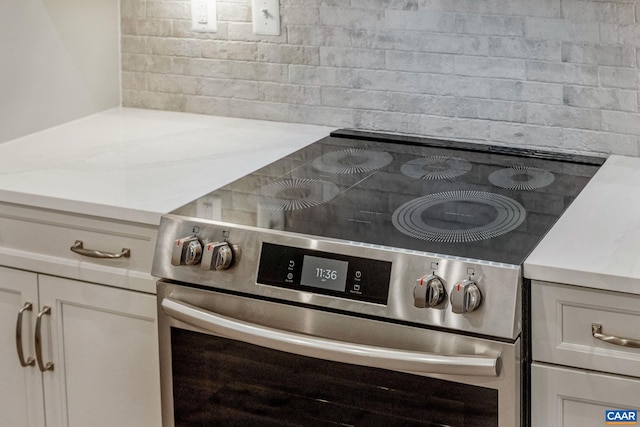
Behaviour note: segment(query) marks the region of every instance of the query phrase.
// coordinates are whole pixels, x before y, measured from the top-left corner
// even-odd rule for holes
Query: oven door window
[[[498,423],[498,394],[497,390],[380,369],[364,367],[294,355],[232,340],[176,328],[171,328],[172,368],[175,426],[407,426],[496,427]]]

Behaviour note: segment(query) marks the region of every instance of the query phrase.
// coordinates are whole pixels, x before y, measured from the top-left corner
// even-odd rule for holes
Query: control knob
[[[472,312],[480,306],[482,299],[482,295],[476,283],[471,280],[464,280],[459,282],[453,287],[450,298],[452,311],[459,314]]]
[[[205,244],[204,253],[202,257],[201,269],[206,270],[225,270],[230,266],[233,260],[233,253],[230,246],[227,242],[217,242]]]
[[[202,245],[196,236],[189,236],[183,238],[177,239],[173,247],[171,264],[176,266],[185,265],[195,265],[200,261],[202,253]]]
[[[414,305],[419,308],[430,307],[434,307],[438,305],[443,301],[445,294],[444,286],[440,277],[433,275],[429,275],[417,280],[417,282],[414,288]]]
[[[196,239],[189,242],[186,248],[185,254],[184,261],[186,265],[193,265],[197,264],[200,260],[202,255],[202,246],[199,241]]]

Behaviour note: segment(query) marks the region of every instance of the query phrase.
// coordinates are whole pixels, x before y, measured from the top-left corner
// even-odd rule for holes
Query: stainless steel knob
[[[482,299],[482,295],[476,283],[471,280],[464,280],[459,282],[453,287],[450,298],[451,306],[453,312],[458,314],[471,312],[475,310],[480,306]]]
[[[433,275],[429,275],[417,280],[417,282],[414,288],[414,306],[421,308],[438,306],[443,301],[445,294],[444,286],[440,277]]]
[[[177,266],[187,264],[187,256],[190,260],[194,260],[197,256],[197,247],[194,242],[199,246],[200,244],[196,236],[188,236],[175,240],[173,247],[172,254],[171,264]],[[191,264],[198,263],[192,261]],[[200,253],[202,249],[200,246]]]
[[[201,264],[201,269],[206,270],[224,270],[228,268],[233,261],[233,253],[231,248],[227,242],[218,242],[214,243],[210,243],[205,246]]]
[[[184,263],[187,265],[193,265],[197,264],[200,260],[202,255],[202,246],[199,241],[196,239],[189,242],[186,247],[184,258]]]

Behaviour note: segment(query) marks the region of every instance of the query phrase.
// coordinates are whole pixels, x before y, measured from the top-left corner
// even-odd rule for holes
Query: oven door
[[[159,281],[158,289],[159,331],[163,413],[163,426],[349,426],[392,426],[512,427],[520,424],[520,376],[519,343],[505,343],[413,327],[177,285]]]

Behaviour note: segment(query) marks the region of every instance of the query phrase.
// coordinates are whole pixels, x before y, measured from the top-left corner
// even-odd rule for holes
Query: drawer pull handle
[[[131,250],[127,248],[122,249],[121,253],[112,253],[95,250],[85,249],[83,246],[83,241],[77,240],[70,248],[70,250],[81,255],[94,258],[108,259],[127,258],[131,257]]]
[[[51,314],[51,308],[48,306],[44,306],[42,310],[38,313],[37,318],[35,332],[35,344],[36,358],[39,368],[41,372],[45,372],[49,370],[53,370],[54,366],[53,362],[47,362],[46,365],[43,361],[42,350],[42,337],[41,333],[42,321],[42,316]]]
[[[592,336],[597,339],[608,343],[620,346],[631,348],[640,348],[640,340],[619,337],[606,335],[602,334],[602,324],[592,323]]]
[[[25,360],[23,349],[22,338],[22,325],[23,315],[25,311],[32,311],[32,303],[26,302],[23,307],[19,310],[18,315],[16,329],[16,343],[18,356],[20,363],[22,367],[32,366],[35,365],[35,360],[33,357],[29,357]]]

